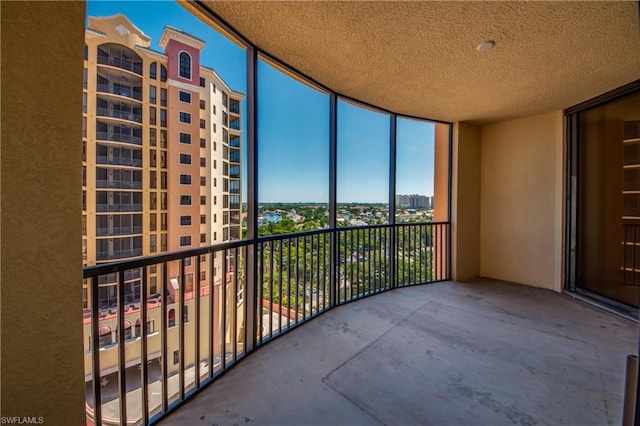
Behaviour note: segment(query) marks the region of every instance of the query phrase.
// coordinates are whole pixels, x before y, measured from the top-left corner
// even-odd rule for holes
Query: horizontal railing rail
[[[96,139],[101,140],[112,141],[134,143],[132,144],[141,145],[142,143],[142,136],[135,136],[131,134],[116,133],[108,132],[104,132],[96,131]]]
[[[96,179],[96,188],[108,188],[129,189],[142,189],[142,182],[140,181],[111,180],[110,180]]]
[[[153,423],[238,362],[249,352],[336,306],[399,287],[449,280],[449,222],[391,224],[353,226],[260,237],[255,239],[230,241],[225,243],[86,267],[83,274],[89,289],[84,321],[85,361],[87,389],[87,416],[96,424],[144,424]],[[116,252],[99,252],[98,255],[115,255]]]
[[[116,57],[102,56],[98,56],[97,60],[98,64],[104,65],[108,65],[112,66],[129,71],[133,72],[139,75],[142,75],[142,62],[133,62],[129,60]]]
[[[96,236],[111,236],[131,234],[142,234],[143,226],[129,226],[127,227],[114,227],[110,228],[106,227],[96,227]]]
[[[102,156],[96,155],[96,163],[103,165],[116,165],[136,167],[142,167],[143,163],[143,160],[134,158],[126,157],[112,157],[110,158],[106,156]]]
[[[131,111],[124,111],[106,108],[96,107],[96,115],[103,117],[110,117],[122,119],[139,123],[143,122],[142,121],[142,115],[138,113],[135,113]]]
[[[142,88],[139,86],[135,87],[127,86],[122,86],[111,85],[107,83],[97,83],[97,92],[102,93],[114,94],[120,96],[122,96],[140,101],[142,101]]]
[[[143,212],[143,204],[96,204],[96,211],[99,212]]]

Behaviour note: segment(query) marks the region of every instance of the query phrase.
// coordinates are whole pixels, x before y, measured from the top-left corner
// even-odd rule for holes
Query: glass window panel
[[[430,209],[433,209],[434,184],[435,124],[426,121],[398,118],[397,123],[396,148],[396,222],[419,222],[430,221],[432,217]]]
[[[387,223],[388,219],[390,116],[339,100],[338,104],[337,131],[337,212],[338,226],[364,226],[370,224]]]
[[[258,63],[258,81],[259,195],[259,235],[266,235],[324,228],[328,223],[329,171],[329,96],[294,79],[260,59]],[[230,184],[237,189],[234,178],[240,172],[236,166],[231,165],[229,169]],[[236,160],[235,148],[232,159]]]

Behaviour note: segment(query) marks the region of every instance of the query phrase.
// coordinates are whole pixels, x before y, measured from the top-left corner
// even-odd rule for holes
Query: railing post
[[[248,46],[247,51],[247,143],[247,233],[246,238],[253,242],[247,246],[245,296],[247,314],[245,327],[246,343],[245,354],[250,353],[255,347],[257,334],[256,326],[257,308],[257,266],[258,262],[257,239],[258,197],[258,160],[257,131],[258,120],[257,111],[257,50],[252,46]]]
[[[390,257],[389,262],[390,268],[389,272],[390,288],[397,288],[396,275],[397,262],[396,249],[396,236],[395,217],[396,199],[395,195],[396,189],[396,145],[397,141],[396,136],[397,118],[397,114],[390,114],[390,134],[389,145],[390,149],[389,162],[389,201],[388,222],[390,226],[389,231],[389,255]]]
[[[339,270],[338,266],[337,245],[337,234],[336,230],[337,218],[337,96],[333,91],[330,95],[330,168],[329,179],[329,229],[331,229],[330,238],[330,274],[329,278],[330,296],[330,308],[335,306],[337,302],[337,285],[338,281],[337,276]]]
[[[102,426],[102,408],[101,385],[100,343],[99,336],[100,327],[99,322],[99,298],[98,300],[99,290],[98,277],[90,277],[91,317],[91,331],[92,371],[92,382],[94,402],[93,413],[94,425],[98,426]]]

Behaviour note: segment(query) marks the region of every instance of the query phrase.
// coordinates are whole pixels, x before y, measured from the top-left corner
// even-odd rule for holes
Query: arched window
[[[112,332],[111,328],[107,325],[104,325],[99,328],[99,343],[100,347],[106,346],[112,344]]]
[[[187,52],[183,51],[179,55],[179,73],[180,77],[190,80],[191,78],[191,57]]]
[[[84,45],[84,60],[88,60],[88,47],[86,43]]]
[[[142,335],[142,330],[140,318],[139,317],[136,321],[135,328],[135,333],[136,337],[141,337]],[[147,335],[152,334],[154,331],[154,322],[148,316],[147,318]]]
[[[124,335],[124,339],[126,340],[130,340],[133,338],[132,331],[132,326],[130,321],[126,320],[125,319]]]
[[[161,64],[160,67],[160,78],[162,82],[166,82],[167,80],[167,70],[165,66]]]
[[[150,64],[149,78],[154,79],[154,80],[157,79],[157,64],[158,63],[154,62]]]
[[[175,309],[170,309],[168,313],[168,327],[174,327],[176,324],[176,318]]]

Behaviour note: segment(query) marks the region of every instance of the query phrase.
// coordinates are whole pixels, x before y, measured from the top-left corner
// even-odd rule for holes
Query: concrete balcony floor
[[[260,349],[163,421],[160,425],[240,425],[244,424],[321,425],[618,425],[621,421],[626,355],[637,350],[637,325],[572,298],[549,291],[499,282],[481,281],[468,284],[450,282],[399,289],[336,308]]]

